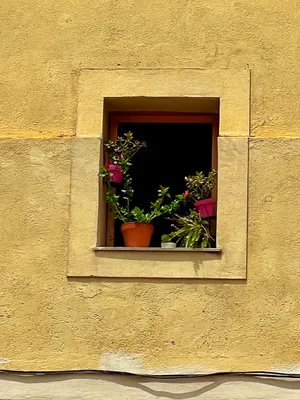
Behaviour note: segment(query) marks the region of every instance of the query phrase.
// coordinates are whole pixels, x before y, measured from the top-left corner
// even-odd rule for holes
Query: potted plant
[[[115,183],[121,183],[123,178],[122,164],[122,160],[125,159],[130,162],[135,154],[142,148],[146,146],[146,142],[142,142],[133,139],[133,133],[129,131],[122,136],[118,136],[118,137],[115,141],[111,140],[104,144],[105,149],[107,154],[108,160],[105,166],[109,173],[109,178],[110,182]]]
[[[207,220],[203,220],[201,216],[198,212],[194,210],[190,210],[189,214],[185,216],[180,216],[176,215],[175,224],[171,225],[175,230],[168,236],[172,239],[178,239],[175,241],[179,242],[181,247],[190,248],[198,248],[196,247],[205,248],[210,247],[212,239],[209,230],[209,223]]]
[[[127,135],[127,140],[126,145],[122,146],[123,152],[118,160],[120,166],[122,170],[123,178],[120,194],[117,194],[112,184],[110,168],[104,167],[102,168],[99,175],[102,177],[106,186],[106,201],[114,214],[115,219],[122,221],[121,230],[126,247],[149,247],[154,228],[151,222],[157,217],[170,214],[179,210],[181,203],[185,201],[184,195],[177,195],[172,201],[168,187],[160,187],[156,200],[150,203],[148,212],[132,204],[133,201],[134,191],[130,174],[131,161],[134,154],[147,144],[134,140],[131,131]],[[133,146],[133,149],[128,149],[129,144]],[[169,202],[165,203],[168,198]]]
[[[202,172],[196,172],[196,174],[192,176],[185,177],[185,180],[190,199],[194,202],[194,205],[199,213],[201,214],[202,218],[206,218],[214,216],[214,203],[211,194],[212,189],[215,187],[216,183],[217,171],[213,169],[207,176]]]
[[[166,234],[165,234],[161,236],[161,247],[164,248],[176,248],[176,243],[172,242],[170,235]]]
[[[114,218],[122,221],[121,232],[123,236],[125,247],[149,247],[154,227],[151,223],[157,217],[171,214],[177,211],[184,200],[183,195],[178,195],[166,205],[165,203],[165,199],[170,197],[169,188],[160,188],[158,191],[158,196],[156,200],[150,203],[149,211],[145,211],[137,206],[133,207],[131,206],[131,202],[133,194],[134,193],[132,187],[128,185],[128,176],[126,172],[124,172],[124,188],[122,191],[122,195],[117,195],[110,184],[110,180],[106,178],[106,200],[110,208],[114,213]]]

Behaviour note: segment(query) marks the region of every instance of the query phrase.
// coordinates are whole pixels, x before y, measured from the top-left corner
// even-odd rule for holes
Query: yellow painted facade
[[[17,3],[3,0],[1,21],[0,106],[0,237],[0,363],[4,369],[123,369],[146,372],[156,371],[265,370],[299,369],[300,299],[299,289],[300,195],[300,83],[299,76],[300,50],[299,5],[297,0],[286,1],[176,0],[171,2],[138,0],[24,1]],[[248,244],[247,279],[203,279],[191,280],[124,278],[66,277],[69,266],[70,202],[72,151],[79,119],[80,79],[82,70],[182,70],[183,69],[251,71],[249,140],[247,240]],[[82,204],[82,220],[86,210]],[[237,86],[232,97],[240,92]],[[123,266],[120,257],[117,267]],[[230,115],[235,118],[234,107]]]

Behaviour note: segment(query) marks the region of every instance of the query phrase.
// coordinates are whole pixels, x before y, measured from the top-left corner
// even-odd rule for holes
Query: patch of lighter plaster
[[[119,352],[105,352],[99,362],[98,367],[99,369],[109,371],[118,371],[134,373],[141,374],[207,374],[211,373],[218,372],[217,370],[208,369],[202,366],[198,365],[180,365],[172,367],[164,368],[150,368],[146,366],[141,356],[137,355],[132,355],[126,354]]]
[[[271,368],[270,371],[286,373],[295,374],[300,374],[300,365],[298,364],[294,364],[296,365],[283,365]]]
[[[0,364],[5,364],[10,362],[10,360],[8,358],[0,357]]]
[[[102,357],[99,362],[99,369],[113,371],[123,371],[136,373],[140,373],[144,371],[143,363],[141,357],[136,355],[128,355],[123,353],[117,352],[106,352]]]

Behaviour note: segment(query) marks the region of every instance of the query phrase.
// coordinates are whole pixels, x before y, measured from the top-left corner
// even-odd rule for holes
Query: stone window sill
[[[180,248],[182,247],[175,248],[171,248],[151,247],[94,247],[93,250],[96,251],[112,251],[117,252],[121,251],[132,252],[130,251],[139,252],[191,252],[195,253],[199,252],[206,253],[219,253],[223,250],[220,248]]]
[[[101,247],[97,246],[89,249],[89,262],[85,264],[83,259],[82,262],[84,268],[80,271],[69,268],[68,277],[105,278],[138,279],[136,278],[150,279],[244,279],[245,275],[241,274],[239,266],[236,270],[226,268],[226,251],[220,248],[212,248],[200,249],[184,248],[166,249],[159,247],[136,248],[116,247]]]

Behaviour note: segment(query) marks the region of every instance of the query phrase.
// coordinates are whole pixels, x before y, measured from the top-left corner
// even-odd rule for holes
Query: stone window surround
[[[155,69],[121,70],[82,69],[80,73],[78,83],[78,101],[76,135],[72,142],[71,161],[71,199],[68,277],[143,278],[246,279],[247,268],[248,169],[250,82],[250,70]],[[183,105],[185,98],[196,105],[199,100],[209,98],[218,98],[220,102],[220,122],[218,144],[218,203],[217,226],[217,245],[222,251],[177,252],[129,251],[95,251],[95,245],[101,246],[104,241],[105,230],[102,221],[105,221],[105,210],[101,184],[97,176],[102,159],[102,140],[107,134],[107,115],[104,105],[106,99],[114,99],[115,103],[124,98],[169,99],[172,106],[172,98],[180,99]],[[158,111],[175,111],[162,109]]]

